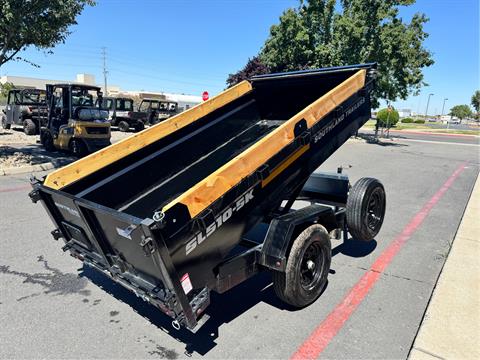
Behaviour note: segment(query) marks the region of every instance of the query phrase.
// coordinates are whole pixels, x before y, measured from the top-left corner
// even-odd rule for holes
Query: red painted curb
[[[24,185],[26,186],[22,186],[11,188],[0,189],[0,193],[9,192],[19,191],[29,189],[31,189],[31,186],[29,185]]]
[[[410,221],[403,230],[393,241],[380,255],[369,269],[353,287],[340,303],[333,310],[317,327],[291,357],[291,359],[314,359],[318,358],[361,303],[374,285],[378,280],[381,274],[399,252],[402,247],[411,237],[414,232],[418,229],[432,209],[438,202],[460,174],[466,168],[466,162],[459,166],[442,186],[414,217]]]

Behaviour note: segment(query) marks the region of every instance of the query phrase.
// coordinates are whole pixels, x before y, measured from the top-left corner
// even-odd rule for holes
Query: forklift
[[[82,157],[88,154],[110,145],[111,134],[108,120],[108,111],[102,109],[101,106],[102,93],[100,88],[95,86],[75,84],[46,84],[48,111],[48,118],[46,126],[41,129],[40,136],[40,140],[42,144],[47,151],[63,150],[71,152],[78,157]],[[95,104],[94,94],[100,100]]]

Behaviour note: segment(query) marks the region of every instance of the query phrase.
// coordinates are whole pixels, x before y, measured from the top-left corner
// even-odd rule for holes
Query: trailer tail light
[[[129,111],[127,114],[128,117],[131,118],[133,114],[133,112]]]

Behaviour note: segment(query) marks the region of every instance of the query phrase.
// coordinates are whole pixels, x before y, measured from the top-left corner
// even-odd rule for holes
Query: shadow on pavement
[[[86,277],[102,289],[119,300],[129,305],[139,314],[163,331],[179,341],[185,344],[185,352],[188,356],[194,352],[204,355],[217,345],[215,341],[218,337],[221,325],[230,322],[250,309],[260,302],[264,302],[284,310],[291,310],[282,302],[276,296],[273,289],[270,273],[264,272],[253,277],[224,294],[211,293],[211,300],[212,304],[206,311],[210,318],[195,335],[183,327],[179,330],[174,330],[171,324],[173,320],[155,307],[144,301],[131,292],[94,269],[84,266],[80,274],[81,277]],[[260,314],[254,314],[253,319],[257,318]]]
[[[359,133],[357,137],[362,139],[366,141],[369,144],[373,144],[386,147],[389,146],[402,147],[409,146],[406,144],[396,143],[389,139],[383,138],[376,139],[374,134]],[[395,135],[396,139],[399,136]]]
[[[347,256],[357,258],[366,256],[373,252],[377,246],[377,240],[368,241],[368,242],[351,239],[346,241],[332,249],[332,257],[340,253]]]
[[[22,146],[18,146],[0,145],[0,160],[2,160],[2,164],[6,163],[5,167],[18,166],[18,164],[22,164],[24,166],[42,164],[51,162],[56,167],[65,165],[75,160],[75,158],[61,152],[48,152],[40,146],[31,144],[27,144]]]
[[[179,330],[174,330],[171,324],[172,320],[155,307],[144,301],[133,293],[119,285],[101,273],[89,267],[84,265],[79,276],[88,278],[96,285],[117,299],[129,305],[139,314],[163,331],[179,341],[185,344],[185,354],[190,355],[195,352],[203,356],[217,345],[215,341],[219,336],[219,330],[222,325],[230,322],[245,313],[259,303],[263,302],[279,309],[293,312],[297,310],[278,299],[274,292],[272,284],[271,273],[267,271],[260,273],[223,294],[211,293],[211,304],[205,312],[211,317],[195,335],[183,327]],[[377,241],[365,242],[350,240],[337,246],[332,251],[332,256],[341,253],[347,256],[360,257],[370,254],[377,246]],[[252,314],[253,322],[262,314]],[[330,272],[335,275],[335,270]],[[328,284],[322,292],[327,288]]]

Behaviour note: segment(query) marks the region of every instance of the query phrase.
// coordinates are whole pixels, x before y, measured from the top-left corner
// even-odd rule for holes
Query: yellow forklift
[[[102,110],[101,105],[102,93],[99,87],[87,85],[75,84],[50,84],[46,85],[48,110],[48,120],[46,126],[41,128],[40,137],[41,143],[47,151],[64,150],[71,152],[76,156],[81,157],[105,147],[111,144],[110,123],[107,121],[108,117],[108,111]],[[96,106],[95,97],[99,99]]]

